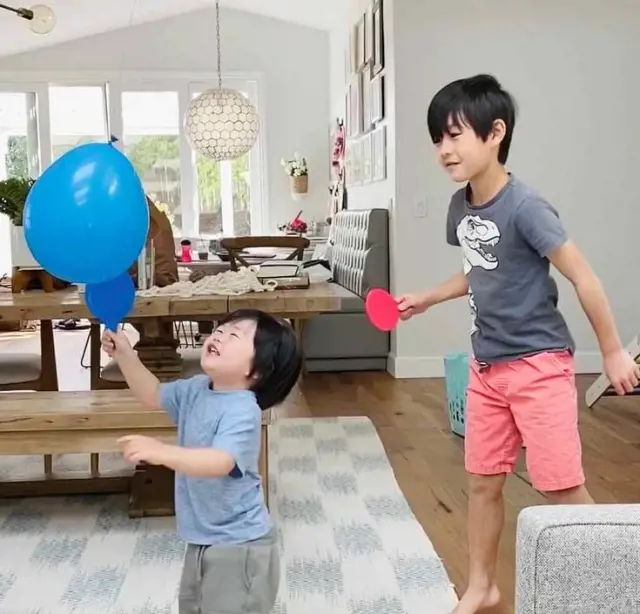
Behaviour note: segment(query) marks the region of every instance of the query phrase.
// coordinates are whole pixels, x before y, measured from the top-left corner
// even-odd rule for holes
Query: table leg
[[[42,320],[40,323],[40,338],[41,360],[41,390],[46,391],[58,391],[58,383],[57,368],[52,320]]]

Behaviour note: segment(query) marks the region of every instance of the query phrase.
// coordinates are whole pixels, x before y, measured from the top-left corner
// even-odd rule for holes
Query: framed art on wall
[[[360,185],[362,182],[362,141],[359,139],[353,141],[351,145],[352,153],[353,156],[352,161],[352,185]]]
[[[374,32],[373,7],[369,6],[365,15],[366,22],[365,23],[365,63],[374,63]]]
[[[384,119],[384,76],[379,74],[379,75],[373,77],[369,85],[369,92],[368,92],[370,108],[370,120],[373,125]]]
[[[345,148],[344,171],[344,182],[347,187],[352,186],[353,162],[353,155],[352,148],[353,142],[350,138],[346,141]]]
[[[365,64],[366,58],[366,13],[364,13],[357,23],[355,28],[356,32],[356,70],[361,70]]]
[[[368,184],[372,182],[373,173],[372,162],[372,133],[370,132],[361,139],[361,180],[362,184]]]
[[[349,47],[348,51],[349,55],[349,69],[348,73],[349,77],[358,70],[357,59],[357,30],[356,26],[352,26],[349,31]]]
[[[372,13],[373,21],[372,25],[373,37],[373,74],[376,75],[384,69],[385,62],[384,43],[383,5],[383,0],[376,0]]]
[[[362,73],[357,72],[352,78],[349,88],[349,97],[348,134],[351,138],[358,135],[362,132],[363,117],[362,110]]]
[[[371,134],[372,142],[372,181],[376,182],[386,180],[386,175],[387,158],[386,153],[386,126],[380,126]]]
[[[362,130],[365,134],[370,131],[374,122],[373,121],[373,101],[372,96],[373,94],[371,78],[371,64],[367,63],[362,72],[362,103],[363,115]]]

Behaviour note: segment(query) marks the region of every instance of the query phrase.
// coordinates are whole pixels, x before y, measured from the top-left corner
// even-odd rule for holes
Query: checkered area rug
[[[449,614],[457,599],[439,559],[400,491],[372,422],[365,418],[283,420],[270,427],[270,504],[280,537],[282,564],[282,583],[274,614]],[[174,518],[128,519],[125,497],[76,497],[0,501],[0,614],[176,614],[178,588],[184,547],[174,532]],[[21,474],[30,467],[40,468],[41,459],[22,459]],[[17,461],[6,457],[0,460],[0,476]],[[71,470],[80,459],[65,460]]]

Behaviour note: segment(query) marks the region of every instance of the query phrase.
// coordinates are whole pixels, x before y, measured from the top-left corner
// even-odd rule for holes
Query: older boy
[[[497,550],[504,519],[502,492],[507,474],[514,470],[523,441],[527,448],[527,463],[533,486],[553,502],[583,504],[594,502],[585,487],[578,427],[578,407],[574,376],[574,342],[558,306],[558,288],[549,273],[551,264],[572,283],[600,344],[606,374],[619,395],[632,391],[638,383],[639,369],[622,347],[602,285],[574,243],[569,238],[555,209],[533,190],[505,169],[515,123],[516,109],[512,97],[488,74],[451,82],[436,94],[428,109],[428,128],[442,166],[454,181],[466,185],[454,194],[448,210],[447,243],[462,247],[463,270],[439,286],[419,294],[404,295],[397,300],[404,320],[437,304],[467,295],[473,316],[472,333],[473,356],[467,399],[465,465],[470,478],[468,533],[470,564],[468,588],[453,614],[472,614],[500,602],[496,580]]]

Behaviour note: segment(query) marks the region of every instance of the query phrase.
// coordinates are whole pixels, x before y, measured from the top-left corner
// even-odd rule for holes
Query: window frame
[[[0,91],[20,93],[35,93],[36,97],[40,170],[47,168],[52,162],[49,86],[101,86],[104,92],[107,133],[119,138],[123,136],[122,93],[126,91],[177,91],[179,102],[180,152],[182,237],[201,237],[199,230],[199,216],[198,191],[196,180],[196,158],[183,129],[184,116],[193,92],[217,86],[219,76],[214,72],[107,71],[81,72],[59,71],[0,72]],[[260,119],[260,130],[257,141],[250,153],[251,181],[251,231],[254,236],[264,234],[269,226],[269,219],[266,195],[268,191],[266,152],[264,77],[262,73],[229,72],[223,75],[223,86],[247,92],[256,108]],[[122,150],[122,143],[117,143],[118,147]]]
[[[34,178],[38,176],[46,168],[52,163],[49,94],[49,84],[36,81],[8,81],[0,80],[0,92],[5,93],[35,95],[35,115],[33,121],[36,132],[37,144],[37,160],[29,160],[29,168],[38,172],[33,173]],[[27,131],[31,127],[27,126]]]

